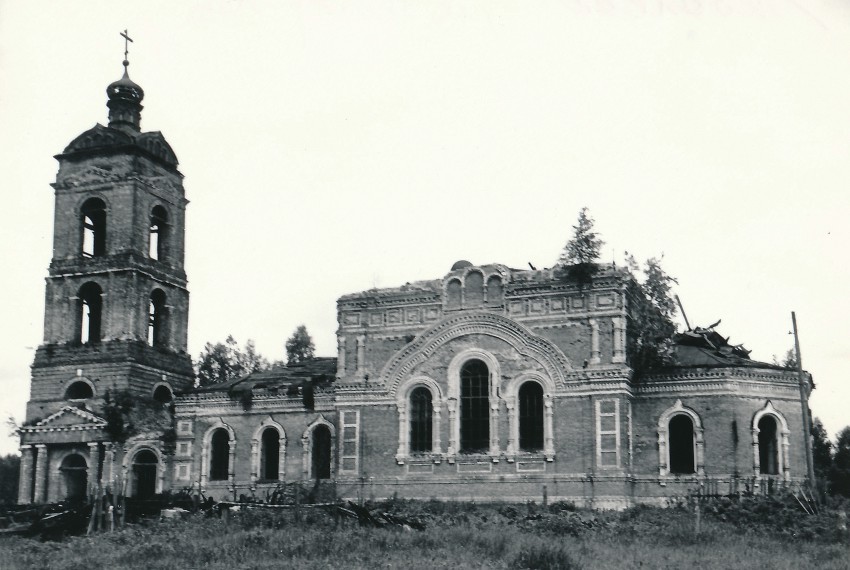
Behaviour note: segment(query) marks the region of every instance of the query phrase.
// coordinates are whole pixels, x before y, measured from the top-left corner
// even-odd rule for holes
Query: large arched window
[[[209,477],[211,481],[222,481],[229,479],[230,441],[229,433],[226,429],[220,428],[213,433],[211,440]]]
[[[544,414],[543,389],[541,385],[536,382],[529,381],[521,385],[518,395],[519,415],[519,446],[521,451],[538,451],[543,449],[544,443]]]
[[[168,224],[167,213],[164,207],[158,205],[153,208],[151,214],[149,236],[149,258],[156,260],[164,260],[167,254],[168,236]]]
[[[433,439],[433,410],[432,395],[430,390],[423,386],[415,388],[411,393],[410,398],[410,449],[411,453],[429,453],[432,451]]]
[[[87,494],[87,464],[85,458],[78,454],[74,453],[65,457],[62,461],[60,468],[65,489],[65,500],[80,500],[85,498]]]
[[[84,203],[81,209],[82,255],[86,257],[95,257],[105,255],[106,246],[106,208],[104,202],[97,198],[91,198]]]
[[[259,476],[261,480],[278,480],[280,477],[279,469],[280,451],[280,434],[276,428],[269,427],[263,430],[261,437]]]
[[[677,414],[670,419],[669,426],[669,469],[672,474],[692,474],[696,472],[695,461],[695,435],[693,422],[689,416],[684,414]]]
[[[78,329],[77,340],[82,343],[98,343],[101,339],[102,303],[102,291],[99,285],[93,282],[90,282],[83,285],[78,292]]]
[[[163,346],[167,343],[166,310],[166,297],[164,291],[157,289],[152,292],[149,303],[148,336],[148,343],[152,346]]]
[[[156,494],[156,486],[158,467],[158,459],[155,453],[150,450],[141,450],[133,456],[132,467],[132,492],[134,497],[144,499],[148,499],[152,497]]]
[[[489,448],[489,418],[490,414],[489,395],[489,371],[487,365],[482,361],[475,358],[466,362],[460,371],[460,453],[471,453],[486,452]]]
[[[779,432],[776,420],[772,415],[764,415],[758,422],[758,431],[759,465],[761,474],[770,475],[774,475],[779,474]]]
[[[318,424],[312,431],[311,468],[311,479],[317,480],[324,479],[330,479],[331,475],[331,433],[329,427],[323,424]]]
[[[65,393],[65,399],[70,400],[80,400],[94,398],[93,390],[91,384],[83,380],[78,380],[68,386]]]

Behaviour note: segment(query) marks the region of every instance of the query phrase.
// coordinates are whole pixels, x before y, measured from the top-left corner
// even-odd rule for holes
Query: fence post
[[[545,483],[543,486],[543,496],[542,503],[544,508],[548,506],[548,491],[547,486]]]

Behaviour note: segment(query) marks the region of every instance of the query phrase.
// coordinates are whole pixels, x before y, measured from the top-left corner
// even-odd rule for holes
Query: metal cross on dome
[[[133,41],[133,39],[129,37],[127,29],[126,29],[119,35],[122,36],[125,40],[125,50],[124,54],[125,66],[128,62],[128,44]]]

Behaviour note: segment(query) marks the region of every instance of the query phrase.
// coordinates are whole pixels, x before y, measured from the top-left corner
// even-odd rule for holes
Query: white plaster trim
[[[677,399],[674,405],[663,412],[659,418],[657,430],[658,436],[659,466],[659,475],[662,481],[669,476],[670,457],[669,452],[669,423],[675,415],[687,415],[692,421],[694,433],[694,445],[695,475],[699,477],[704,476],[704,432],[699,415],[692,409],[684,406],[681,399]]]
[[[254,432],[251,442],[251,481],[254,486],[259,479],[260,471],[260,461],[262,453],[262,434],[267,429],[274,429],[278,432],[279,440],[278,480],[284,480],[284,474],[286,446],[287,443],[285,431],[282,425],[269,416],[262,421]]]
[[[790,480],[790,464],[789,457],[790,439],[789,441],[790,432],[787,422],[782,414],[775,408],[770,400],[767,400],[765,406],[759,410],[754,414],[751,428],[752,432],[752,436],[754,460],[754,472],[758,486],[758,479],[761,475],[760,470],[759,437],[760,430],[758,426],[759,421],[766,415],[772,416],[777,422],[777,440],[776,445],[778,457],[777,462],[780,470],[780,474],[786,482]]]
[[[330,478],[334,479],[336,471],[335,460],[334,456],[336,448],[336,430],[334,424],[327,420],[321,413],[306,429],[302,435],[301,440],[303,451],[303,479],[311,480],[313,432],[317,426],[323,425],[329,428],[331,438],[330,447],[331,458],[330,459]]]

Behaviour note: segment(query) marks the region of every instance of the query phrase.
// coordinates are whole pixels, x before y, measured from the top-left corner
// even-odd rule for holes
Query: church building
[[[339,497],[508,501],[565,500],[592,507],[618,508],[638,503],[662,504],[700,489],[729,493],[803,483],[807,473],[802,401],[796,371],[755,361],[712,329],[696,329],[674,336],[672,364],[639,374],[631,367],[640,311],[653,310],[628,269],[603,264],[589,282],[543,270],[459,261],[435,279],[345,295],[337,301],[337,355],[248,375],[232,382],[196,388],[187,343],[189,296],[183,264],[185,196],[176,155],[161,133],[141,131],[143,89],[129,78],[126,58],[123,77],[107,87],[109,123],[86,130],[57,155],[53,254],[46,281],[44,336],[32,366],[31,393],[21,437],[20,503],[42,503],[83,497],[101,486],[136,497],[186,489],[219,499],[266,496],[284,483],[304,480],[318,488],[331,484]]]

